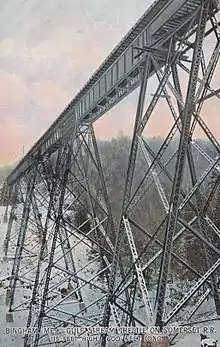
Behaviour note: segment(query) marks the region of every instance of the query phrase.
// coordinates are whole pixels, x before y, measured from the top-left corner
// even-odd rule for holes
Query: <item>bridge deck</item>
[[[200,0],[157,0],[144,14],[101,65],[62,113],[45,133],[35,144],[7,178],[8,184],[11,184],[31,166],[34,158],[37,154],[55,150],[67,131],[71,129],[77,120],[83,125],[91,123],[101,116],[131,92],[139,85],[139,76],[140,68],[143,63],[143,59],[142,55],[137,57],[138,52],[137,48],[142,48],[147,46],[147,38],[150,32],[152,47],[162,47],[167,40],[175,33],[182,33],[181,30],[187,30],[187,24],[198,9],[200,5]],[[154,73],[153,68],[151,73]]]

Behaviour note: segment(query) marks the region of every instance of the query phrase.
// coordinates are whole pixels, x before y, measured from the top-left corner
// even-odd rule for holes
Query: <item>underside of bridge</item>
[[[99,77],[93,76],[86,89],[82,90],[42,139],[38,142],[6,180],[2,200],[7,199],[5,222],[8,216],[8,227],[4,244],[5,259],[10,256],[14,258],[7,297],[8,311],[16,318],[16,311],[26,310],[26,328],[38,328],[36,333],[25,335],[24,346],[47,346],[56,345],[45,327],[66,328],[135,327],[158,326],[161,332],[168,324],[184,324],[198,320],[197,313],[208,297],[212,310],[212,319],[220,315],[220,295],[218,285],[220,258],[219,244],[220,232],[212,217],[210,206],[219,191],[220,171],[218,164],[220,153],[219,141],[206,123],[207,103],[219,101],[220,95],[215,80],[217,75],[220,50],[220,43],[217,2],[209,1],[159,1],[154,4],[123,42],[113,53],[99,70]],[[130,148],[119,211],[116,219],[114,205],[110,195],[106,169],[95,130],[95,121],[137,87],[139,91]],[[148,124],[157,112],[157,106],[162,98],[165,105],[164,113],[169,113],[172,125],[167,125],[166,136],[157,150],[151,148],[145,135]],[[168,289],[172,288],[173,280],[172,263],[181,272],[186,271],[191,274],[191,282],[182,292],[182,296],[172,305],[167,304]],[[199,271],[180,253],[182,244],[189,235],[198,241],[203,255],[203,270]],[[146,202],[152,195],[152,190],[162,206],[161,212],[152,228],[140,221],[138,211],[147,211]],[[128,346],[126,334],[122,333],[124,341],[108,342],[108,334],[97,329],[97,339],[85,346]],[[212,145],[215,155],[211,156],[195,139],[198,132]],[[206,167],[201,175],[195,159],[198,155],[206,161]],[[163,159],[173,140],[178,145],[167,161]],[[77,112],[80,99],[86,99],[86,92],[91,99]],[[58,346],[76,346],[76,342],[63,340]],[[150,283],[148,276],[149,271],[154,271],[154,284]],[[19,291],[25,287],[29,294],[22,299]],[[142,245],[137,246],[135,235],[141,235]],[[169,334],[169,340],[175,342],[176,334]],[[99,88],[99,96],[95,99],[95,88]],[[130,49],[131,61],[125,56]],[[153,89],[148,86],[153,77]],[[123,56],[125,66],[119,65]],[[136,163],[140,156],[142,165]],[[160,27],[161,18],[165,18]],[[175,170],[170,169],[171,162]]]

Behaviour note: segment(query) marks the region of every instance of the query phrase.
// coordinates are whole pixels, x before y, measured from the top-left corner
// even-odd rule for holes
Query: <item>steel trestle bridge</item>
[[[7,198],[5,217],[9,214],[8,226],[4,244],[5,257],[14,256],[7,298],[8,312],[16,317],[16,311],[26,310],[26,328],[38,328],[39,333],[24,336],[24,347],[49,346],[53,345],[47,333],[41,328],[51,326],[57,329],[61,327],[158,326],[161,330],[165,325],[180,320],[181,324],[192,321],[207,298],[212,300],[214,317],[220,316],[220,294],[218,286],[218,278],[220,263],[220,251],[213,239],[220,238],[220,231],[208,212],[219,187],[220,176],[219,172],[220,144],[204,120],[202,111],[206,103],[220,98],[219,90],[212,86],[220,56],[220,40],[218,16],[218,2],[213,0],[157,0],[146,12],[116,47],[63,112],[8,176],[4,186],[2,199]],[[139,91],[119,219],[115,220],[98,142],[95,135],[94,123],[139,86]],[[172,123],[162,144],[156,151],[151,148],[144,135],[149,122],[154,116],[162,96],[166,104]],[[192,274],[193,281],[174,305],[168,309],[166,299],[172,275],[172,261]],[[144,208],[150,189],[154,189],[160,203],[162,211],[152,233],[148,231],[148,225],[140,225],[136,208]],[[186,234],[192,235],[202,245],[205,267],[203,273],[194,268],[181,254],[179,247]],[[215,157],[206,152],[195,139],[195,132],[199,127],[216,153]],[[152,266],[157,269],[154,295],[145,274]],[[164,162],[163,157],[173,138],[177,139],[177,148],[168,161]],[[195,153],[207,161],[207,168],[199,175],[195,159]],[[73,216],[79,208],[85,211],[84,221],[78,226]],[[140,154],[144,161],[144,176],[139,179],[137,161]],[[107,334],[103,333],[100,340],[90,345],[109,346]],[[149,85],[151,78],[155,78],[154,91],[148,101]],[[137,247],[135,236],[138,231],[142,236],[143,248]],[[24,287],[30,292],[24,298],[19,294]],[[64,341],[59,346],[76,345],[70,341]],[[183,182],[187,171],[189,183],[186,188]],[[130,343],[114,342],[114,346],[126,346]],[[193,304],[192,300],[199,292],[204,291]],[[171,161],[175,164],[173,172],[168,169]],[[203,186],[209,186],[208,193],[204,194]],[[165,188],[162,177],[170,182]],[[208,183],[214,173],[211,187]],[[208,43],[209,49],[208,56],[205,48]]]

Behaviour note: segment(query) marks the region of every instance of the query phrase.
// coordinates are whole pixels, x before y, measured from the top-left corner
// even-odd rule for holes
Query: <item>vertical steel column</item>
[[[42,325],[43,319],[45,316],[45,311],[47,292],[49,288],[50,278],[53,265],[53,261],[55,250],[60,228],[60,224],[62,220],[63,210],[63,206],[65,195],[66,190],[66,186],[68,179],[69,174],[71,165],[71,148],[69,148],[67,156],[63,178],[62,186],[60,190],[58,206],[58,215],[57,213],[55,228],[50,253],[48,266],[46,274],[45,283],[45,285],[43,291],[41,306],[38,319],[36,326],[38,330],[38,332],[40,332]],[[37,332],[34,342],[33,347],[37,347],[40,338],[40,334],[38,333]],[[67,143],[67,148],[71,145]]]
[[[63,226],[63,231],[59,230],[59,237],[64,260],[66,269],[71,273],[75,273],[75,265],[74,261],[73,256],[68,238],[68,232],[66,229],[66,224],[64,220],[62,220]],[[54,189],[53,182],[54,184],[54,180],[57,181],[57,188],[59,183],[60,178],[58,179],[59,175],[61,171],[56,171],[53,175],[52,184],[50,184],[49,180],[49,176],[51,175],[48,170],[49,168],[48,164],[43,163],[48,189],[49,194],[52,194],[52,189]],[[56,218],[57,211],[56,208],[54,201],[53,202],[52,210],[54,211],[54,217]],[[50,169],[52,172],[52,165],[50,165]],[[59,153],[59,160],[61,159]],[[81,293],[79,295],[82,299]],[[60,183],[62,186],[62,181]],[[46,243],[45,246],[46,248]]]
[[[144,68],[142,73],[139,96],[138,102],[135,122],[132,141],[129,158],[129,162],[126,177],[122,210],[122,212],[119,229],[117,235],[116,234],[115,250],[113,258],[108,291],[104,309],[104,312],[102,325],[106,327],[109,325],[110,315],[110,304],[114,290],[117,273],[118,264],[123,233],[124,233],[123,216],[125,212],[127,205],[129,201],[135,168],[135,163],[137,154],[138,146],[138,129],[142,120],[144,105],[145,98],[150,67],[151,63],[151,58],[149,54],[146,58]],[[101,347],[105,347],[107,335],[103,334],[101,338]],[[148,40],[149,43],[149,37]]]
[[[32,208],[33,212],[37,227],[39,234],[40,239],[42,239],[43,235],[43,227],[42,222],[40,217],[40,213],[38,207],[37,200],[35,195],[33,192],[32,203]]]
[[[4,250],[5,256],[7,256],[9,244],[13,222],[16,214],[16,212],[18,201],[17,202],[18,196],[18,186],[17,188],[18,183],[14,183],[16,184],[11,189],[11,193],[13,197],[9,220],[6,234],[4,242]]]
[[[59,234],[60,239],[63,244],[62,250],[63,254],[63,256],[66,266],[67,271],[72,274],[72,278],[74,277],[74,280],[72,279],[75,285],[78,287],[80,287],[80,284],[78,276],[74,276],[75,272],[76,274],[76,268],[73,254],[72,249],[68,236],[68,232],[66,228],[66,224],[64,219],[63,222],[63,229]],[[77,295],[79,299],[79,302],[83,302],[83,299],[82,294],[80,289],[77,291]],[[64,240],[66,241],[62,241],[62,239]],[[64,233],[63,235],[61,234]]]
[[[92,225],[95,231],[95,239],[100,240],[100,238],[98,232],[98,228],[96,228],[97,221],[96,220],[96,215],[95,211],[97,206],[96,207],[96,202],[95,200],[95,204],[92,198],[92,194],[88,175],[89,165],[89,159],[92,159],[88,156],[91,155],[91,145],[93,145],[94,153],[96,156],[96,150],[95,146],[98,144],[94,143],[95,138],[95,134],[92,128],[93,127],[87,128],[88,143],[86,147],[87,147],[87,151],[86,155],[83,155],[82,144],[80,147],[80,139],[76,139],[79,147],[79,153],[80,159],[82,163],[82,173],[85,180],[85,190],[87,191],[88,195],[88,203],[91,210],[90,215],[91,213],[92,221]],[[99,243],[99,252],[101,256],[103,263],[106,255],[103,252],[102,248]],[[95,162],[95,158],[92,158],[94,163],[97,167],[95,168],[99,171],[101,166],[101,162],[100,161],[100,166]],[[86,143],[86,141],[85,136],[82,141],[82,143]],[[101,180],[102,182],[102,178],[99,177]],[[97,147],[97,151],[98,151],[98,147]],[[82,136],[83,138],[83,133]]]
[[[95,134],[93,127],[91,127],[91,132],[92,140],[95,156],[97,163],[97,168],[99,173],[100,181],[104,198],[107,207],[109,222],[110,220],[111,234],[114,237],[116,234],[116,232],[114,223],[108,194],[105,181],[104,175],[102,167],[101,161],[97,144]]]
[[[202,207],[203,203],[201,193],[199,188],[195,191],[196,203],[196,207],[200,232],[209,240],[209,236],[206,229],[206,224],[204,218],[205,216],[203,211],[199,210],[199,206]],[[196,122],[196,117],[193,121],[191,129],[190,134],[189,140],[187,148],[187,155],[190,172],[191,177],[192,185],[195,186],[197,179],[196,171],[193,157],[191,143],[192,137]],[[209,83],[212,76],[219,57],[219,43],[218,43],[208,65],[207,72],[205,72],[207,83]],[[212,288],[215,304],[217,314],[220,314],[220,297],[218,289],[216,276],[214,272],[211,277]],[[182,97],[181,89],[180,86],[178,73],[176,63],[173,67],[173,76],[174,84],[180,96]],[[206,270],[210,268],[212,263],[211,259],[211,255],[209,249],[203,244],[204,254],[205,254]],[[204,78],[203,84],[200,84],[199,90],[197,92],[195,96],[195,103],[198,98],[202,89],[202,85],[207,85]],[[184,110],[183,105],[177,101],[180,114]],[[206,90],[205,88],[203,94],[206,95]],[[210,71],[212,71],[211,78],[210,75]],[[183,125],[184,120],[183,118],[182,123]],[[214,68],[212,67],[214,63]]]
[[[205,217],[203,211],[199,211],[198,206],[202,206],[202,199],[201,194],[199,190],[198,189],[195,193],[196,198],[197,202],[197,207],[199,215],[199,221],[198,219],[200,231],[206,238],[208,240],[212,241],[207,231],[206,224],[205,220],[204,219]],[[212,292],[213,294],[215,305],[217,315],[219,315],[220,313],[220,297],[217,284],[216,274],[214,272],[211,277]],[[193,186],[197,182],[197,178],[196,176],[194,163],[191,149],[190,148],[190,142],[189,144],[188,159],[189,163],[192,180]],[[212,263],[211,256],[209,248],[205,245],[203,243],[204,255],[205,255],[206,271],[212,266]]]
[[[40,276],[41,264],[45,254],[45,246],[47,242],[48,223],[51,218],[52,211],[54,203],[54,197],[57,190],[57,186],[58,184],[57,180],[53,179],[52,185],[50,193],[49,204],[45,223],[42,236],[42,245],[39,256],[38,261],[35,279],[35,281],[32,293],[32,298],[30,304],[26,328],[27,327],[28,329],[31,325],[32,319],[32,314],[33,306],[36,302],[36,297],[38,293],[39,282]],[[61,146],[58,151],[58,155],[57,157],[55,170],[55,174],[59,175],[61,163],[61,158],[63,151],[62,153],[63,148]],[[24,341],[24,347],[28,347],[28,339],[29,335],[26,335]]]
[[[9,305],[9,312],[12,308],[12,307],[14,299],[15,290],[17,281],[18,274],[20,266],[21,258],[23,250],[23,247],[26,235],[29,215],[32,201],[32,196],[36,178],[37,174],[37,167],[38,163],[37,163],[35,168],[29,174],[30,175],[27,186],[27,192],[24,204],[21,223],[18,236],[14,262],[13,265],[10,283],[11,295]]]
[[[175,170],[174,179],[170,202],[170,208],[166,227],[164,244],[163,248],[163,252],[160,269],[159,279],[155,304],[156,314],[156,325],[162,327],[163,323],[163,318],[165,297],[170,259],[171,255],[173,236],[176,229],[178,216],[178,207],[182,180],[187,150],[187,146],[189,141],[191,120],[195,105],[194,104],[197,83],[201,59],[202,47],[205,33],[206,23],[208,15],[208,4],[203,2],[200,13],[197,33],[196,34],[195,46],[193,56],[191,69],[185,106],[182,117],[184,121],[180,138]]]
[[[106,185],[100,156],[96,139],[94,129],[92,126],[91,129],[92,140],[95,156],[97,163],[97,167],[99,174],[101,186],[107,209],[109,222],[110,222],[111,234],[112,238],[115,238],[116,234],[116,230],[113,218],[112,212]],[[119,260],[118,258],[120,271],[123,278],[125,277],[125,275],[121,258],[119,254]],[[128,307],[129,310],[131,310],[130,297],[128,291],[126,289],[125,293]],[[146,86],[145,88],[145,93],[146,91]]]

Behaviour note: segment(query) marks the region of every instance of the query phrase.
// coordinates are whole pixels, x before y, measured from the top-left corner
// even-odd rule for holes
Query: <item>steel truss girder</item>
[[[64,173],[64,183],[59,193],[58,208],[58,214],[56,220],[55,228],[53,236],[52,245],[50,252],[49,259],[49,265],[47,269],[46,276],[45,285],[43,289],[43,294],[41,304],[38,321],[37,320],[37,325],[38,331],[40,331],[42,324],[43,319],[45,310],[46,299],[47,293],[49,286],[50,277],[52,268],[54,254],[57,240],[59,232],[60,225],[62,217],[62,211],[65,194],[66,187],[66,183],[67,181],[70,168],[71,161],[71,157],[70,153],[71,151],[69,147],[69,143],[67,143],[67,150],[68,150],[66,167]],[[34,347],[38,345],[39,338],[39,334],[36,334],[34,342]]]
[[[45,313],[49,318],[48,313],[50,311],[47,310],[46,309]],[[113,311],[112,307],[114,306],[112,303],[111,308],[112,312]],[[58,268],[55,264],[53,265],[57,268]],[[114,311],[115,313],[115,308]]]
[[[68,233],[66,229],[66,223],[64,217],[61,223],[62,229],[63,230],[59,230],[59,238],[62,250],[62,254],[64,259],[65,265],[66,270],[71,273],[73,274],[76,272],[75,267],[73,256],[71,249],[70,243],[68,237]],[[57,157],[57,162],[53,179],[53,181],[56,185],[55,188],[52,182],[52,186],[51,186],[49,181],[48,180],[49,175],[48,174],[48,169],[53,170],[50,164],[49,168],[45,163],[44,163],[43,167],[47,181],[48,191],[50,195],[50,198],[52,202],[52,210],[54,215],[55,221],[57,217],[56,205],[56,201],[55,196],[53,189],[57,191],[59,190],[58,180],[56,180],[56,176],[61,174],[62,170],[58,165],[58,161],[61,159],[60,155],[61,155],[60,151]],[[81,301],[82,301],[82,296],[80,291],[78,292],[79,296]],[[77,278],[75,283],[79,284],[79,282]],[[61,186],[64,183],[60,182]]]
[[[57,327],[64,323],[74,326],[76,322],[108,326],[113,321],[118,327],[126,321],[125,325],[143,325],[147,324],[136,313],[135,308],[139,285],[146,310],[150,312],[151,303],[148,297],[148,289],[145,279],[144,272],[161,256],[161,264],[155,308],[156,320],[152,322],[160,325],[169,323],[198,290],[205,285],[208,289],[200,298],[186,319],[191,319],[207,296],[213,293],[213,276],[219,267],[219,260],[214,263],[209,258],[206,271],[203,275],[180,257],[173,247],[188,230],[203,243],[207,253],[211,250],[219,257],[219,251],[203,230],[209,228],[219,238],[220,232],[209,216],[208,209],[218,186],[219,180],[204,200],[200,190],[202,184],[212,171],[219,173],[218,156],[213,160],[192,138],[195,124],[199,124],[218,151],[219,145],[199,114],[207,91],[213,89],[206,83],[213,76],[218,56],[216,47],[209,63],[205,64],[201,46],[204,40],[207,17],[207,3],[203,3],[199,18],[192,18],[199,21],[199,27],[195,44],[190,45],[194,52],[186,101],[182,96],[176,67],[184,64],[178,61],[184,51],[182,39],[180,50],[171,51],[175,48],[176,36],[169,41],[166,64],[163,72],[153,52],[144,58],[138,73],[142,75],[140,92],[134,129],[120,218],[120,227],[116,232],[113,218],[111,201],[109,199],[94,129],[85,123],[79,127],[75,133],[71,135],[72,147],[68,148],[68,138],[60,144],[57,166],[51,178],[44,158],[38,161],[37,177],[46,172],[44,179],[49,196],[43,198],[47,214],[45,224],[39,219],[38,192],[37,185],[32,188],[32,212],[35,222],[35,226],[40,231],[42,246],[38,260],[37,269],[28,318],[27,327],[34,325],[41,327],[44,319],[57,321]],[[95,301],[75,314],[68,313],[58,305],[49,306],[47,302],[47,292],[52,293],[56,291],[56,285],[50,286],[52,268],[65,273],[68,279],[75,277],[78,284],[73,292],[80,292],[85,284],[93,286],[103,294],[99,298],[105,302],[103,313],[96,322],[90,317],[85,316],[83,320],[80,314],[93,305]],[[105,267],[99,272],[106,278],[106,287],[102,288],[90,279],[83,278],[74,267],[74,261],[70,258],[74,247],[68,243],[70,238],[76,232],[82,236],[78,243],[93,244],[91,248],[98,254],[97,258],[102,259]],[[149,147],[144,139],[143,131],[162,93],[167,101],[175,123],[157,154]],[[164,303],[171,256],[197,277],[197,282],[176,306],[165,316]],[[161,198],[167,215],[153,235],[133,219],[132,214],[137,204],[152,187],[153,181]],[[65,217],[64,202],[69,193],[72,198],[72,204],[78,204],[86,209],[87,220],[92,224],[87,235]],[[133,192],[137,153],[141,148],[147,161],[146,186],[144,179],[139,185],[137,191]],[[144,104],[149,75],[148,70],[152,63],[155,67],[159,84],[146,112],[144,112]],[[146,260],[135,244],[134,235],[135,228],[150,240],[145,248],[149,250],[149,245],[155,243],[158,247],[150,258]],[[33,310],[34,304],[38,299],[43,259],[49,251],[49,257],[43,287],[43,297],[39,309],[40,316],[36,323]],[[198,180],[192,154],[194,147],[210,164]],[[178,151],[164,165],[162,158],[168,145],[177,134],[180,133],[180,142]],[[185,158],[191,171],[192,187],[187,194],[181,184]],[[124,271],[124,263],[120,251],[124,240],[128,243],[132,261],[130,268]],[[169,202],[160,179],[160,172],[164,174],[172,184],[172,196]],[[101,198],[95,191],[90,170],[91,166],[95,167],[101,189]],[[57,242],[65,246],[59,256],[64,260],[64,266],[59,265],[55,256]],[[181,217],[187,204],[195,216],[188,222]],[[157,235],[167,220],[166,237],[162,242]],[[167,164],[176,157],[176,169],[173,176],[169,171]],[[117,89],[117,97],[127,96],[128,90],[126,86]],[[166,90],[170,89],[177,102],[177,112]],[[40,344],[42,336],[34,336],[34,347]],[[22,236],[29,231],[23,220],[20,229],[22,225]],[[9,238],[15,205],[12,209],[9,222]],[[100,104],[96,111],[100,116],[106,109]],[[203,78],[199,80],[198,71],[200,65],[202,66]],[[102,335],[101,347],[106,346],[106,335]],[[20,266],[15,259],[14,268],[18,274]],[[47,252],[42,252],[47,239],[49,239]],[[29,204],[27,198],[23,200],[24,211]],[[25,211],[25,217],[31,223],[31,216]],[[31,186],[31,174],[29,174],[27,184]],[[25,345],[27,347],[30,342],[26,336]],[[65,318],[58,318],[61,313],[65,314]],[[140,84],[139,75],[135,83]],[[93,240],[93,235],[97,235],[97,240]],[[51,222],[55,228],[50,230]],[[171,74],[174,84],[170,82]],[[72,270],[67,266],[73,264]],[[71,176],[72,182],[67,181]],[[199,88],[195,90],[198,82]],[[60,234],[62,228],[64,234]]]
[[[11,296],[9,304],[9,310],[13,309],[12,308],[16,286],[21,260],[23,249],[26,234],[26,230],[32,201],[33,191],[36,179],[37,173],[37,166],[34,171],[30,173],[30,178],[27,185],[27,191],[24,203],[23,211],[21,219],[21,224],[19,229],[15,254],[15,259],[13,264],[10,282],[11,294]]]
[[[182,180],[187,147],[189,141],[190,127],[194,106],[194,102],[196,90],[196,86],[201,58],[202,45],[205,33],[205,30],[208,13],[208,4],[202,4],[201,9],[201,13],[196,38],[196,42],[194,50],[193,59],[187,93],[186,102],[182,117],[184,121],[180,139],[175,171],[174,182],[170,200],[171,202],[165,235],[165,238],[162,258],[157,292],[156,305],[157,316],[156,319],[156,324],[161,326],[163,319],[163,309],[164,305],[168,271],[170,259],[170,254],[172,246],[172,239],[177,224],[178,212],[178,205],[180,193],[181,182]]]
[[[40,283],[39,284],[40,277],[41,265],[44,259],[47,254],[47,249],[46,245],[47,241],[49,222],[51,219],[53,211],[56,211],[54,204],[57,205],[56,198],[56,194],[59,192],[59,181],[53,178],[52,179],[51,186],[46,177],[46,183],[48,187],[49,199],[48,210],[44,227],[42,241],[42,246],[41,248],[37,266],[37,270],[35,279],[34,288],[32,294],[32,301],[31,299],[29,314],[27,322],[27,327],[29,327],[35,322],[32,322],[33,318],[32,316],[33,306],[38,302],[37,297],[39,289]],[[69,150],[68,143],[66,148],[61,147],[58,152],[55,169],[55,175],[62,175],[63,167],[65,163],[66,159],[62,163],[62,155],[65,158],[67,150]],[[48,264],[47,271],[50,271],[53,264],[53,260],[52,263],[50,257]],[[62,248],[63,255],[65,264],[66,263],[66,259],[65,255],[66,249]],[[44,302],[41,301],[40,306],[40,310],[44,310]],[[67,265],[67,269],[69,265],[74,264],[72,257]],[[70,274],[70,280],[75,272],[75,268]],[[28,345],[28,339],[26,336],[25,342],[25,346]],[[48,280],[44,285],[43,289],[48,286]],[[56,222],[57,220],[56,214],[54,215]],[[60,243],[63,245],[63,238]],[[42,299],[46,300],[45,299],[45,293]],[[44,169],[47,170],[43,164]],[[60,223],[62,222],[60,216]],[[42,313],[42,320],[44,316]],[[39,321],[38,324],[42,324]],[[44,292],[46,293],[47,288]],[[65,189],[65,184],[63,186]],[[60,189],[62,189],[61,185]],[[59,229],[58,232],[59,235]]]
[[[98,85],[98,90],[100,90],[99,96],[95,101],[89,102],[90,105],[83,111],[80,110],[79,104],[82,104],[89,95],[91,84],[89,82],[90,88],[86,87],[83,93],[83,98],[77,97],[77,101],[74,99],[73,101],[44,136],[30,152],[27,157],[32,160],[36,155],[39,150],[43,154],[48,151],[52,151],[59,146],[61,140],[65,138],[66,134],[74,122],[79,120],[83,122],[91,124],[94,120],[98,118],[134,90],[139,84],[140,80],[138,71],[142,65],[142,59],[131,59],[132,63],[126,65],[124,73],[113,83],[109,86],[103,96],[101,85],[102,79],[100,75],[103,75],[109,81],[108,70],[110,68],[112,73],[115,66],[116,56],[124,58],[123,53],[125,53],[125,47],[129,48],[131,56],[133,56],[133,51],[137,45],[136,44],[135,38],[139,37],[139,48],[144,47],[145,38],[151,30],[152,22],[149,26],[149,18],[146,14],[147,20],[145,19],[145,26],[138,27],[138,32],[136,28],[126,37],[125,41],[117,51],[113,53],[113,57],[107,60],[107,67],[98,69],[98,73],[99,77],[97,81]],[[195,20],[190,26],[191,21],[196,18],[200,5],[199,1],[192,2],[187,0],[182,0],[177,4],[168,1],[168,5],[169,11],[165,10],[165,16],[160,17],[158,11],[157,7],[164,10],[163,5],[166,9],[166,3],[156,2],[153,7],[153,13],[156,14],[156,23],[159,16],[160,18],[159,22],[153,30],[154,37],[153,44],[157,49],[169,42],[170,38],[176,35],[177,33],[182,34],[182,28],[191,35],[196,26]],[[16,170],[11,174],[8,180],[11,183],[31,165],[24,159],[18,166]],[[163,30],[163,21],[167,25],[166,30]],[[145,44],[149,45],[147,39]],[[151,75],[155,72],[151,70]],[[190,12],[189,9],[189,2],[190,4]]]
[[[130,197],[132,181],[133,181],[134,171],[137,152],[138,146],[138,141],[137,132],[140,125],[143,114],[143,108],[145,97],[151,60],[149,54],[145,60],[144,71],[143,69],[142,75],[138,103],[136,116],[134,128],[134,133],[132,141],[127,174],[123,199],[122,214]],[[116,237],[115,250],[112,263],[109,286],[108,295],[105,305],[103,320],[103,326],[108,326],[110,317],[110,308],[109,304],[112,300],[113,290],[114,292],[117,271],[119,258],[120,248],[122,244],[122,237],[124,226],[121,218],[119,231]],[[106,347],[106,334],[102,336],[101,347]],[[150,42],[150,37],[148,37],[146,41]]]
[[[196,173],[195,165],[192,152],[192,145],[190,140],[187,147],[187,156],[190,172],[192,184],[194,187],[198,187],[198,189],[194,190],[196,199],[196,204],[197,214],[199,214],[199,220],[198,220],[200,231],[208,239],[208,234],[206,230],[206,224],[204,218],[204,212],[198,213],[199,206],[202,206],[203,198],[202,200],[202,195],[197,183],[198,181]],[[219,56],[220,51],[219,41],[210,60],[206,70],[204,72],[204,78],[197,91],[197,93],[195,96],[195,103],[196,103],[201,93],[203,88],[206,84],[208,85],[214,73]],[[218,290],[217,284],[217,280],[214,272],[211,277],[213,294],[215,302],[216,310],[217,314],[220,314],[220,296]],[[182,95],[180,85],[179,78],[176,66],[176,64],[173,68],[174,83],[180,95]],[[211,265],[211,259],[210,250],[203,244],[207,271]],[[196,117],[193,121],[191,128],[191,133],[193,133],[195,128],[196,122]],[[182,114],[183,110],[181,103],[178,103],[179,112]],[[204,96],[206,89],[204,89],[203,94]],[[184,124],[184,119],[182,119],[182,124]],[[197,111],[199,113],[201,106],[200,107]]]

